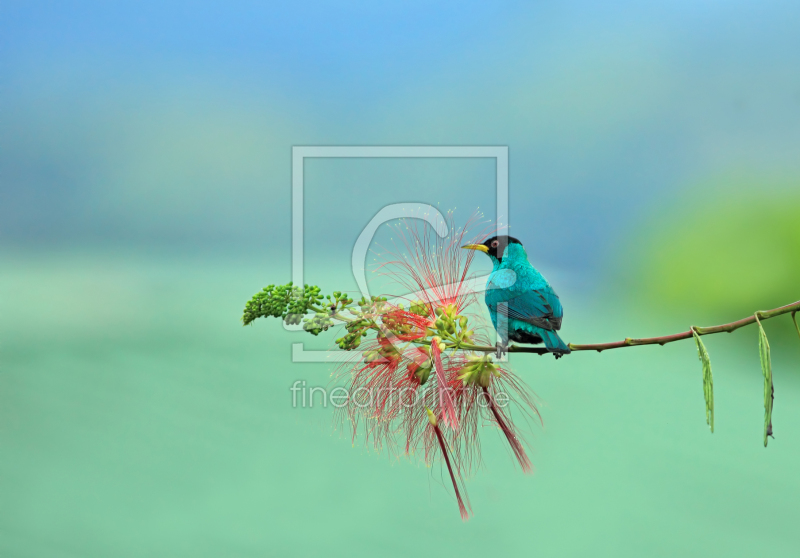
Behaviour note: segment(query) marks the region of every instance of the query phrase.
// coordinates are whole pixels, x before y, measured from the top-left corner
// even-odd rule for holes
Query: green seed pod
[[[433,412],[428,408],[426,406],[426,409],[428,416],[429,421],[432,426],[435,427],[438,425],[438,421],[435,416]]]
[[[429,366],[420,366],[414,373],[416,377],[419,381],[421,385],[425,385],[429,378],[431,374],[432,368]]]

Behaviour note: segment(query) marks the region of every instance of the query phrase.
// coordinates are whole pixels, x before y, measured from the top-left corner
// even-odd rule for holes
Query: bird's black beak
[[[489,250],[485,245],[481,244],[468,244],[463,246],[462,245],[462,249],[465,249],[481,251],[487,254]]]

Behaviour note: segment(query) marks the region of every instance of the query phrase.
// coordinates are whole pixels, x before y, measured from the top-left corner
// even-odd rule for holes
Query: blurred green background
[[[716,433],[705,426],[700,365],[691,342],[553,359],[514,355],[511,363],[543,401],[544,426],[532,432],[534,476],[520,474],[494,429],[484,432],[485,467],[467,483],[476,517],[462,525],[442,469],[376,455],[332,428],[332,408],[293,409],[289,388],[295,380],[325,386],[333,366],[291,363],[291,342],[327,347],[335,333],[312,340],[267,321],[243,329],[238,322],[245,300],[266,284],[291,279],[290,162],[292,145],[509,145],[512,231],[558,291],[566,308],[564,337],[577,343],[668,333],[736,318],[800,299],[800,62],[799,7],[791,2],[629,2],[530,4],[326,2],[288,6],[250,2],[29,2],[0,3],[0,533],[2,557],[451,555],[624,556],[795,556],[800,495],[800,343],[787,316],[765,323],[775,359],[775,441],[762,448],[763,400],[755,330],[708,338],[716,389]],[[478,207],[492,216],[496,173],[491,160],[328,160],[306,162],[306,275],[325,290],[356,288],[349,264],[353,243],[368,220],[387,203],[414,201],[454,208],[463,221]]]

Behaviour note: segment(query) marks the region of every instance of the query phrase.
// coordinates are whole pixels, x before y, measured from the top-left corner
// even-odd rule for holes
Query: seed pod
[[[432,367],[430,361],[426,364],[418,367],[414,374],[420,382],[420,385],[424,385],[428,380],[432,371]]]
[[[477,379],[477,382],[481,387],[488,388],[490,384],[491,376],[490,372],[487,368],[483,368],[480,373]]]
[[[438,421],[433,413],[430,409],[426,407],[426,409],[428,416],[429,421],[431,425],[435,427],[438,425]]]

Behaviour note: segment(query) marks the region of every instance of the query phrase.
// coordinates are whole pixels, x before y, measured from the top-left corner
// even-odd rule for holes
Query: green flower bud
[[[438,421],[435,416],[433,412],[428,408],[426,406],[426,409],[428,416],[429,421],[431,425],[435,427],[438,425]]]
[[[414,375],[420,381],[420,385],[424,385],[428,380],[431,374],[432,370],[432,362],[429,360],[421,365],[413,364],[409,365],[409,370],[413,371]]]

